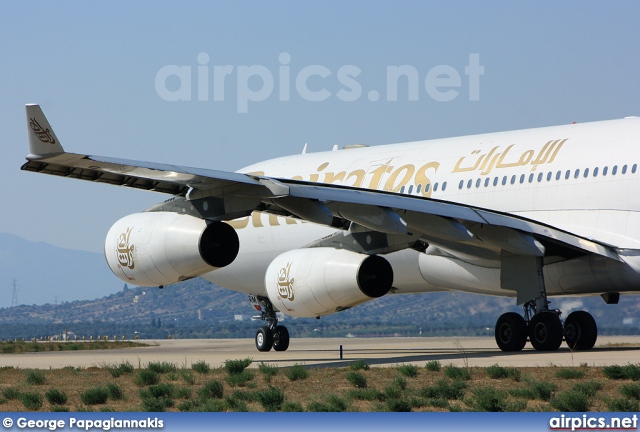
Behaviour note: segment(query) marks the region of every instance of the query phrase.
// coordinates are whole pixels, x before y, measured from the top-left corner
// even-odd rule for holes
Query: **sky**
[[[65,2],[0,2],[0,146],[0,179],[3,195],[0,205],[0,232],[75,250],[102,251],[106,232],[116,220],[166,199],[165,195],[19,171],[28,149],[24,104],[39,102],[65,150],[73,152],[232,171],[265,159],[299,153],[307,142],[311,152],[354,143],[380,144],[617,118],[640,114],[640,3],[634,1],[606,2],[386,2],[286,2],[177,2],[159,1]],[[407,74],[388,84],[401,71]]]

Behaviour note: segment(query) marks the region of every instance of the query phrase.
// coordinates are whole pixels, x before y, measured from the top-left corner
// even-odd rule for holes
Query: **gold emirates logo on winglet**
[[[133,252],[135,248],[133,244],[130,244],[130,237],[133,226],[121,234],[118,240],[116,252],[118,261],[121,266],[126,267],[132,270],[135,268],[135,262],[133,256]]]
[[[34,132],[40,141],[47,143],[54,144],[56,143],[55,139],[51,136],[51,132],[48,128],[44,129],[42,128],[35,118],[30,118],[30,124],[29,122],[30,127]]]
[[[283,299],[287,299],[290,301],[294,301],[294,290],[293,286],[295,278],[290,277],[290,272],[292,263],[290,262],[279,271],[277,284],[278,286],[278,293]]]

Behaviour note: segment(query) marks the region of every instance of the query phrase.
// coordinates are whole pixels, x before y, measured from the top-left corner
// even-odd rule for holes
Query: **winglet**
[[[26,104],[26,114],[30,153],[27,157],[28,160],[35,160],[42,159],[64,153],[64,151],[39,105],[35,104]]]

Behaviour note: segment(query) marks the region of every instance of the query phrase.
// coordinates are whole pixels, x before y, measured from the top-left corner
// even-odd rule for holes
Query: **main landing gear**
[[[594,346],[597,338],[597,327],[594,319],[587,311],[573,311],[566,319],[563,325],[560,319],[560,311],[543,309],[536,312],[535,302],[531,301],[525,304],[525,317],[513,312],[502,314],[497,321],[495,329],[495,340],[502,351],[512,352],[522,350],[528,340],[537,351],[554,351],[558,349],[564,339],[571,350],[589,350]]]
[[[276,351],[285,351],[289,348],[290,337],[287,328],[278,324],[278,320],[272,304],[267,297],[249,296],[250,300],[254,307],[262,313],[252,318],[266,320],[268,325],[262,326],[257,330],[255,337],[256,348],[262,352],[269,352],[272,348]]]

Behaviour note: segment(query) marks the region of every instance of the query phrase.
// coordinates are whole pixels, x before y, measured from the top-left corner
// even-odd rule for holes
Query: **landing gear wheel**
[[[593,317],[587,311],[575,311],[570,314],[565,321],[564,330],[565,341],[571,350],[589,350],[594,346],[597,338],[597,326]]]
[[[290,340],[289,333],[286,327],[282,326],[277,326],[275,331],[273,334],[273,347],[275,351],[285,351],[288,349]]]
[[[563,336],[562,324],[559,318],[556,314],[548,312],[541,312],[534,316],[529,323],[529,335],[531,343],[536,350],[543,351],[554,351],[558,349],[562,342]]]
[[[527,340],[527,327],[524,318],[520,315],[513,312],[502,314],[497,321],[495,328],[495,339],[499,348],[506,352],[519,351],[523,349]]]
[[[271,329],[267,326],[263,326],[258,329],[256,333],[255,340],[256,347],[259,351],[263,352],[267,352],[271,350],[271,349],[274,344],[274,338]]]

